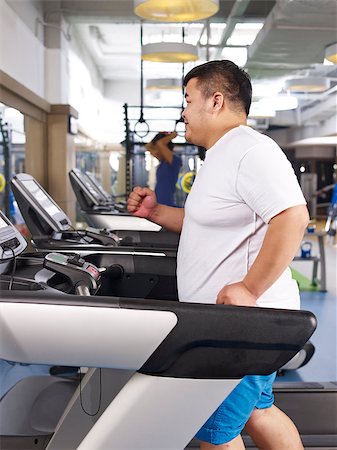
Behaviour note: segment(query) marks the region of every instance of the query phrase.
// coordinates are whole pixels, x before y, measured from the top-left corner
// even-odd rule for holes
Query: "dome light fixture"
[[[154,79],[148,79],[146,82],[146,89],[149,90],[177,90],[181,89],[181,80],[176,78],[156,78]]]
[[[291,95],[279,94],[277,96],[271,97],[262,98],[259,102],[259,106],[268,108],[272,108],[276,111],[283,111],[295,109],[298,107],[298,100],[295,96]]]
[[[324,77],[306,77],[304,78],[289,79],[285,81],[285,90],[293,92],[310,92],[308,93],[322,92],[326,91],[330,86],[330,82],[328,78]]]
[[[335,43],[328,45],[325,50],[325,57],[326,59],[334,64],[337,64],[337,42],[336,41]]]
[[[144,19],[163,22],[190,22],[205,19],[212,16],[218,12],[219,8],[219,0],[140,0],[134,0],[134,10],[135,14]]]
[[[153,43],[147,44],[142,46],[142,60],[156,62],[166,62],[185,63],[191,61],[196,61],[198,58],[198,48],[191,44],[183,43],[162,42],[158,43]]]

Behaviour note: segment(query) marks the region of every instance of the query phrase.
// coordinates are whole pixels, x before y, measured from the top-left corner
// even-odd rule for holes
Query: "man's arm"
[[[167,163],[171,165],[173,161],[173,153],[169,148],[166,143],[162,142],[162,139],[160,139],[155,144],[157,148],[161,155],[162,159],[166,161]]]
[[[180,234],[182,229],[183,222],[184,216],[184,208],[179,208],[158,204],[156,209],[149,220],[150,220],[156,223],[169,231],[175,232]]]
[[[307,209],[305,205],[299,205],[285,210],[272,218],[269,223],[267,231],[261,248],[253,264],[244,279],[240,282],[225,286],[219,293],[217,299],[217,303],[252,306],[255,306],[257,298],[261,296],[281,275],[290,264],[297,252],[303,237],[303,235],[308,223],[309,217]]]
[[[158,204],[155,193],[150,188],[135,187],[128,198],[127,207],[130,213],[135,216],[145,218],[161,226],[166,229],[177,233],[181,232],[184,216],[184,208],[177,208],[164,205]]]
[[[172,164],[173,160],[173,153],[169,148],[168,146],[169,142],[177,136],[177,132],[172,132],[162,137],[156,141],[156,145],[162,157],[167,163]]]

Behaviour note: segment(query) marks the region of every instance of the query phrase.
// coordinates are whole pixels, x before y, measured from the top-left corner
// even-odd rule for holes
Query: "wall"
[[[45,79],[44,56],[44,47],[42,43],[9,5],[5,0],[0,0],[0,69],[9,75],[23,85],[41,97],[45,98]],[[34,14],[41,19],[41,12],[36,9],[33,2],[27,2],[24,7],[25,17],[29,16],[31,28]],[[19,7],[18,3],[22,4],[24,2],[15,2],[15,6]],[[30,14],[27,13],[30,9]]]
[[[110,118],[109,130],[111,135],[111,142],[122,142],[125,138],[124,110],[122,106],[126,103],[129,105],[140,105],[140,80],[106,80],[104,87],[104,93],[107,103],[107,112]]]
[[[69,86],[69,102],[79,113],[79,124],[86,134],[92,138],[101,141],[105,141],[104,133],[105,125],[105,116],[106,104],[103,96],[104,82],[95,63],[94,63],[90,54],[83,46],[77,35],[75,27],[71,31],[72,40],[70,41],[67,55],[69,68],[68,80]]]
[[[43,3],[35,0],[0,0],[0,70],[51,104],[71,104],[79,113],[79,122],[85,133],[97,140],[105,140],[111,136],[109,128],[111,113],[109,109],[110,105],[103,98],[104,82],[88,51],[81,44],[76,32],[76,27],[70,27],[57,10],[54,2],[44,3],[46,9],[44,14]]]
[[[39,0],[24,0],[26,1],[18,0],[5,0],[8,5],[29,29],[33,35],[34,34],[43,44],[44,38],[44,32],[43,27],[39,25],[38,21],[43,21],[43,3]]]

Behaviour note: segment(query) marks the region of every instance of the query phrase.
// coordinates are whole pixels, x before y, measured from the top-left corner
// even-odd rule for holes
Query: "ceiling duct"
[[[300,69],[307,68],[316,63],[323,63],[325,55],[325,48],[327,44],[336,40],[336,0],[305,0],[289,1],[279,0],[269,15],[253,44],[249,47],[246,67],[254,78],[263,78],[280,76]]]

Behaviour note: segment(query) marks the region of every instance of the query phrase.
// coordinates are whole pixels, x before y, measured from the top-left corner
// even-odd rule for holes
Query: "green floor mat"
[[[311,279],[308,278],[303,275],[296,270],[292,268],[290,268],[292,273],[292,277],[296,280],[299,286],[300,291],[319,291],[319,285],[312,285],[311,283]]]

